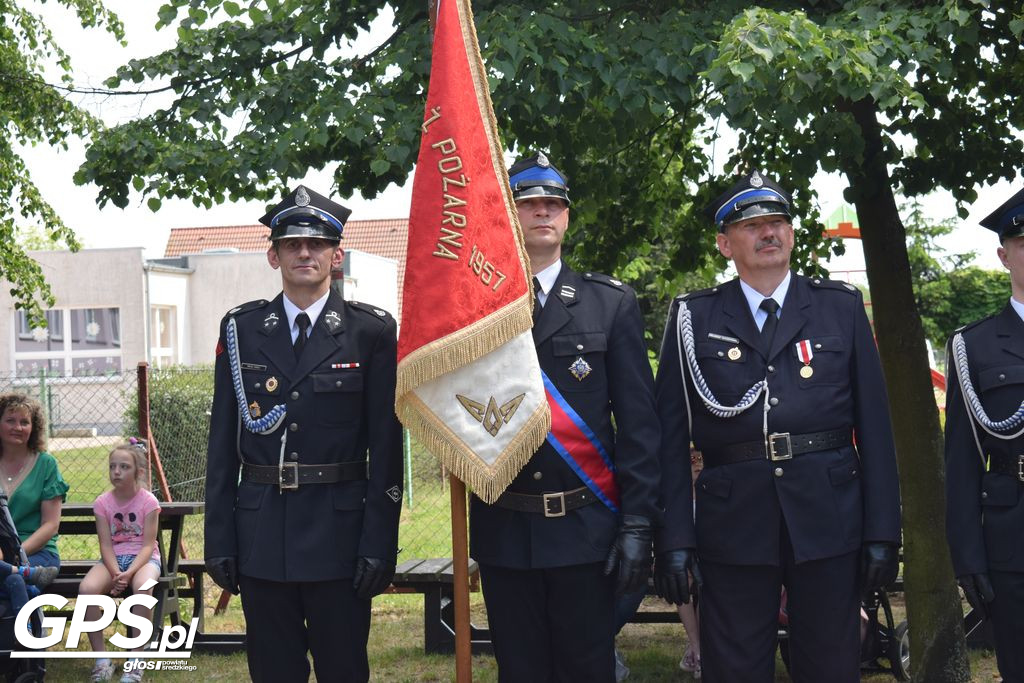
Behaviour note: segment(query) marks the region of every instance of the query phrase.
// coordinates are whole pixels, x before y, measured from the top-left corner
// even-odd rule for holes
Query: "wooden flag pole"
[[[455,650],[456,683],[472,683],[472,668],[470,630],[468,562],[469,564],[466,494],[466,484],[450,473],[450,488],[454,594],[455,630],[456,646]],[[437,0],[427,0],[429,23],[432,35],[437,15]]]
[[[471,683],[472,679],[468,566],[469,562],[467,525],[466,492],[465,484],[454,475],[450,475],[450,497],[451,501],[454,596],[456,654],[456,683]]]

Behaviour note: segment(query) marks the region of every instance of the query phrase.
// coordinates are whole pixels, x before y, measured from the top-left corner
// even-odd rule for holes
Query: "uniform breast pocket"
[[[363,390],[363,376],[361,370],[346,370],[341,371],[317,373],[312,374],[314,397],[314,414],[318,424],[329,426],[357,422],[361,419]]]
[[[605,356],[607,349],[606,335],[602,332],[583,332],[579,333],[552,336],[552,353],[557,364],[553,377],[548,373],[551,378],[561,390],[569,392],[607,392],[607,377],[605,363]]]
[[[245,392],[250,413],[253,418],[259,418],[266,414],[276,405],[282,402],[280,380],[276,375],[267,372],[251,371],[242,370],[242,381]]]
[[[763,377],[750,376],[754,364],[748,362],[751,350],[737,343],[722,341],[698,342],[695,346],[695,353],[701,373],[715,397],[721,401],[732,403],[738,400],[743,393]]]
[[[977,391],[985,399],[984,404],[991,418],[998,420],[1013,412],[1020,404],[1021,385],[1024,384],[1024,365],[1011,365],[994,367],[979,371]]]
[[[807,338],[811,354],[809,363],[804,363],[795,342],[790,351],[801,369],[798,375],[798,385],[803,389],[809,389],[822,385],[843,385],[849,383],[849,361],[851,344],[838,334]],[[804,365],[808,365],[810,370],[803,370]],[[808,357],[804,351],[804,358]]]

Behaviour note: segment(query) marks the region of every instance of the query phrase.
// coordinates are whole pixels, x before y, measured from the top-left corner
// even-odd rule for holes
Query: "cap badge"
[[[542,168],[546,168],[550,166],[550,162],[544,153],[538,153],[536,162],[538,166]]]
[[[763,186],[764,182],[762,178],[757,171],[754,171],[749,180],[750,185],[755,188],[759,188]]]
[[[295,202],[296,206],[303,207],[309,205],[311,199],[307,191],[303,186],[299,186],[295,196]]]
[[[570,373],[579,381],[581,381],[589,375],[592,371],[592,367],[580,355],[569,367]]]
[[[373,309],[373,310],[375,314],[381,317],[385,317],[386,316],[386,312],[380,309],[376,308]]]

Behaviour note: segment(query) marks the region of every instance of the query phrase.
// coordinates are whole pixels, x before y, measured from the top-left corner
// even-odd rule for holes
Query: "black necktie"
[[[778,320],[777,313],[780,307],[778,303],[772,298],[764,298],[760,304],[759,308],[767,313],[767,317],[761,329],[761,344],[765,354],[769,354],[778,324]]]
[[[542,290],[539,280],[535,277],[533,277],[534,298],[533,319],[535,324],[540,315],[542,308],[539,296]]]
[[[296,359],[299,359],[305,347],[307,339],[307,332],[310,326],[310,320],[308,316],[305,312],[301,312],[296,317],[295,321],[299,329],[299,331],[293,346]]]

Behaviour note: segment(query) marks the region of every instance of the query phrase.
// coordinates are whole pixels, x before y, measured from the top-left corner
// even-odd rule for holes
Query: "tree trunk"
[[[861,164],[845,169],[854,193],[869,282],[875,329],[889,394],[902,492],[905,592],[908,616],[913,680],[931,683],[970,681],[970,674],[963,627],[963,615],[944,532],[945,524],[943,442],[929,370],[923,326],[913,298],[905,231],[897,207],[883,153],[881,132],[873,100],[863,100],[851,105],[865,144]]]

